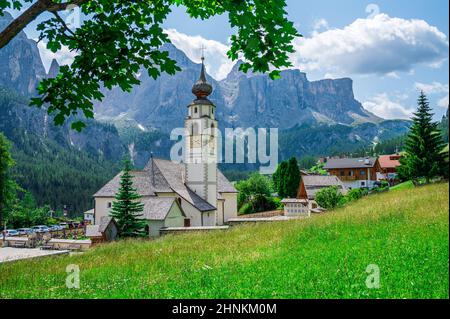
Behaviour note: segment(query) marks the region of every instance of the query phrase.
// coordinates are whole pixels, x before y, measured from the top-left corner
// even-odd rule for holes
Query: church
[[[188,115],[185,121],[185,150],[183,163],[179,163],[168,160],[151,157],[144,169],[132,171],[134,188],[142,196],[141,200],[144,205],[143,217],[148,221],[148,232],[151,237],[159,236],[161,229],[169,227],[207,227],[224,225],[231,218],[237,217],[237,191],[217,167],[217,135],[218,124],[215,118],[215,111],[216,107],[208,98],[213,89],[206,79],[204,61],[202,57],[200,79],[193,85],[192,92],[197,98],[188,107]],[[100,224],[103,217],[108,216],[119,187],[121,172],[93,195],[95,201],[94,212],[95,224]]]

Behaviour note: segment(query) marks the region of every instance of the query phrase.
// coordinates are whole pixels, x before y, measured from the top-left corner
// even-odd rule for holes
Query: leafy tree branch
[[[230,26],[237,32],[231,37],[231,46],[227,56],[234,61],[241,57],[246,61],[239,66],[242,71],[269,72],[272,79],[279,78],[279,68],[292,66],[288,59],[288,54],[294,52],[291,41],[299,35],[292,22],[287,19],[285,0],[149,0],[135,1],[113,0],[74,0],[70,1],[32,0],[19,1],[13,0],[0,0],[0,15],[8,8],[21,9],[25,3],[33,3],[27,9],[0,32],[0,49],[5,46],[22,30],[30,23],[45,12],[53,13],[53,17],[38,24],[39,39],[45,41],[49,50],[56,52],[64,46],[77,53],[71,66],[63,66],[56,78],[43,80],[38,87],[39,96],[32,99],[31,104],[39,107],[46,106],[49,114],[53,114],[55,124],[60,125],[70,116],[75,116],[81,112],[87,118],[93,118],[93,100],[103,100],[102,88],[118,87],[127,92],[140,83],[136,75],[141,68],[145,68],[149,75],[155,79],[163,73],[173,74],[181,70],[162,48],[164,44],[171,42],[161,26],[174,6],[184,6],[190,17],[204,20],[217,15],[228,14]],[[88,18],[78,29],[70,29],[58,13],[74,5],[80,6],[81,12]],[[78,120],[72,123],[72,128],[80,130],[86,125]]]

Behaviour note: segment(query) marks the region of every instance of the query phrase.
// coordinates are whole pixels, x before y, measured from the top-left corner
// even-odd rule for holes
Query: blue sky
[[[419,90],[423,89],[428,95],[437,118],[441,117],[448,107],[449,58],[449,0],[409,0],[362,1],[358,0],[322,0],[310,1],[288,0],[287,12],[304,38],[295,40],[296,54],[291,57],[295,67],[306,73],[310,81],[328,78],[351,77],[354,81],[355,96],[367,109],[384,118],[408,118],[416,105],[416,100]],[[205,21],[189,19],[183,8],[174,8],[164,26],[175,45],[181,49],[193,60],[198,62],[200,57],[199,47],[203,44],[207,47],[207,71],[217,79],[224,78],[234,63],[226,58],[228,39],[232,33],[225,15]],[[55,55],[50,54],[41,43],[41,54],[47,66],[51,58],[56,57],[61,63],[69,63],[74,54],[64,50]],[[35,23],[26,29],[27,35],[32,38],[36,38]]]

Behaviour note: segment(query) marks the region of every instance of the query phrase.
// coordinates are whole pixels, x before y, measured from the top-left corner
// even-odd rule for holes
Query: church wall
[[[221,193],[222,196],[225,200],[224,206],[225,210],[224,214],[225,216],[225,223],[231,218],[236,218],[237,216],[237,193]]]
[[[106,198],[104,197],[100,197],[102,198],[95,198],[95,219],[94,223],[96,224],[100,224],[101,218],[102,217],[104,216],[108,216],[111,208],[108,208],[108,203],[111,203],[115,200],[114,197],[110,197]]]
[[[197,227],[201,226],[201,212],[185,200],[181,198],[181,206],[183,210],[185,213],[186,217],[190,219],[190,225],[193,227]]]
[[[164,228],[164,221],[156,220],[150,220],[148,221],[149,231],[149,237],[156,237],[160,236],[160,230],[163,226]]]
[[[216,217],[217,221],[217,225],[219,225],[219,226],[224,224],[224,214],[223,212],[224,200],[217,200],[217,212]]]
[[[185,218],[181,210],[177,204],[173,204],[166,218],[164,223],[165,227],[184,227],[184,220]]]

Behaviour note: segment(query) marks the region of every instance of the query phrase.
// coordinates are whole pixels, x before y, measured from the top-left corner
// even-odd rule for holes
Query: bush
[[[346,196],[347,202],[351,202],[359,199],[368,194],[368,193],[367,189],[353,189],[349,191]]]
[[[274,198],[265,196],[255,196],[248,202],[242,205],[242,206],[239,210],[240,214],[249,214],[267,211],[273,210],[277,209],[278,202]]]
[[[333,187],[328,187],[321,190],[317,193],[315,199],[319,206],[326,209],[332,209],[340,205],[344,199],[338,188],[335,186],[331,186]]]

